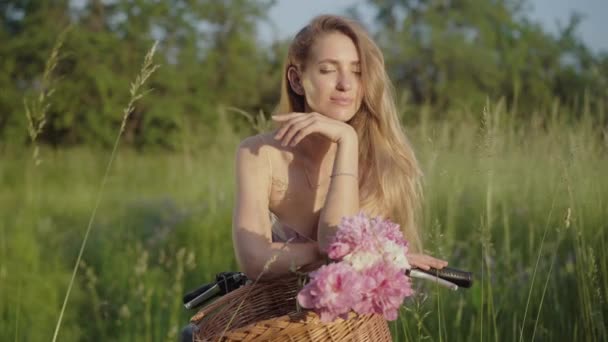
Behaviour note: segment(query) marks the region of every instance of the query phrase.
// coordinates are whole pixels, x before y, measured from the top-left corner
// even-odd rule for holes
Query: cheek
[[[306,95],[306,99],[310,106],[314,107],[322,105],[329,101],[329,97],[331,96],[332,90],[334,86],[331,80],[319,78],[311,78],[303,80],[303,85]]]
[[[357,96],[357,100],[358,104],[357,107],[358,107],[362,104],[363,98],[364,88],[363,90],[362,84],[360,84],[358,85]]]

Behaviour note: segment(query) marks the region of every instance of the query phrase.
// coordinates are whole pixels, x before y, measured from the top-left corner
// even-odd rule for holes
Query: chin
[[[349,121],[356,113],[357,112],[355,109],[349,108],[345,108],[341,107],[343,108],[333,108],[323,111],[319,112],[327,116],[327,117],[345,122]]]

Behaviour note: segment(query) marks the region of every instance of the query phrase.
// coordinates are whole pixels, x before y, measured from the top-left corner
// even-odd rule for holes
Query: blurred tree
[[[157,57],[161,67],[149,82],[154,91],[138,103],[127,124],[124,141],[136,147],[153,146],[173,148],[184,142],[184,136],[194,136],[200,144],[213,143],[219,127],[219,105],[236,107],[254,114],[261,110],[270,113],[278,99],[282,65],[288,42],[280,40],[264,47],[257,39],[257,24],[269,20],[267,14],[275,0],[178,0],[172,1],[132,0],[59,0],[50,2],[15,0],[5,0],[0,3],[0,96],[0,143],[25,144],[28,140],[23,100],[40,92],[44,64],[60,32],[68,25],[73,26],[64,44],[52,87],[55,91],[50,99],[46,125],[39,140],[54,145],[86,144],[110,146],[122,120],[122,109],[128,101],[130,83],[139,70],[143,57],[156,39],[160,41]],[[439,109],[434,113],[447,113],[446,108],[473,108],[475,113],[490,98],[506,97],[514,110],[522,116],[534,109],[543,112],[557,97],[563,104],[587,107],[591,113],[604,113],[599,108],[608,102],[608,54],[593,53],[575,33],[582,17],[576,14],[553,36],[526,16],[528,2],[524,0],[367,0],[376,11],[376,38],[385,53],[388,70],[399,92],[415,104],[429,103]],[[236,111],[228,111],[232,124],[239,126],[246,121]]]
[[[0,137],[21,144],[26,143],[28,138],[26,118],[24,114],[24,92],[40,92],[43,68],[55,41],[61,31],[69,22],[67,0],[65,1],[55,1],[52,6],[45,2],[33,1],[0,1],[0,67]]]
[[[596,99],[607,100],[606,91],[600,87],[608,77],[601,69],[606,57],[592,54],[575,33],[581,18],[575,13],[564,29],[555,37],[547,33],[539,24],[532,21],[526,16],[529,4],[523,0],[368,0],[368,4],[376,9],[377,38],[385,52],[387,67],[395,82],[398,89],[404,89],[408,98],[417,104],[430,103],[441,108],[452,106],[482,106],[487,96],[494,99],[505,95],[510,103],[525,108],[541,108],[549,105],[556,96],[568,104],[591,88]]]
[[[63,49],[63,57],[56,72],[60,76],[47,118],[47,125],[40,139],[52,144],[111,144],[122,119],[122,109],[128,101],[130,83],[139,69],[143,57],[156,39],[160,41],[161,68],[151,82],[153,93],[140,103],[130,117],[125,133],[125,140],[136,146],[155,145],[174,147],[182,128],[196,121],[211,131],[216,123],[218,104],[225,104],[252,111],[263,108],[264,88],[258,85],[274,71],[268,69],[274,56],[261,48],[256,39],[256,24],[267,19],[266,14],[275,1],[270,0],[190,1],[183,0],[170,2],[121,0],[111,1],[94,0],[78,2],[65,0],[51,2],[5,1],[0,6],[1,23],[0,37],[9,43],[0,47],[0,85],[3,90],[0,96],[0,139],[25,142],[27,138],[22,101],[25,93],[34,93],[48,54],[60,30],[70,24],[76,26],[67,39]]]

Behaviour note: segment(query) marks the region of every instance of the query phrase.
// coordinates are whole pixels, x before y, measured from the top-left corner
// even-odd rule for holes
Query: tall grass
[[[443,313],[428,316],[424,322],[434,339],[441,339],[441,333],[450,340],[602,340],[607,338],[605,321],[606,269],[606,230],[608,214],[608,162],[605,157],[608,149],[606,132],[588,116],[574,123],[567,119],[571,114],[564,111],[548,115],[549,120],[517,122],[500,102],[486,107],[481,124],[476,124],[476,116],[464,112],[452,113],[455,119],[431,123],[422,116],[419,126],[412,129],[427,176],[425,191],[426,195],[425,218],[430,234],[435,225],[441,227],[443,250],[453,266],[473,269],[478,277],[473,289],[456,294],[434,292],[422,310],[435,310]],[[394,331],[417,331],[419,324],[417,316],[405,313],[401,321],[393,326]],[[432,251],[437,251],[434,242],[427,246]]]
[[[402,308],[400,320],[390,324],[395,340],[607,340],[606,326],[608,285],[606,236],[608,204],[608,141],[605,133],[589,116],[572,123],[564,109],[550,115],[547,121],[517,122],[501,102],[489,103],[480,121],[477,113],[454,111],[447,120],[433,122],[423,110],[408,129],[425,171],[424,229],[427,251],[447,259],[452,266],[473,270],[477,277],[473,289],[453,292],[421,284],[417,295]],[[233,195],[233,154],[240,138],[247,133],[232,132],[229,123],[231,112],[221,111],[220,145],[200,149],[193,133],[180,152],[141,154],[125,149],[118,151],[80,267],[61,329],[61,340],[109,340],[144,341],[173,339],[192,313],[181,309],[181,293],[211,279],[217,272],[235,269],[230,230]],[[6,151],[0,164],[0,340],[46,340],[52,336],[63,298],[107,161],[106,152],[84,149],[42,150],[45,162],[35,168],[24,151]]]
[[[61,325],[61,340],[172,340],[193,313],[181,309],[180,298],[184,291],[210,279],[215,273],[236,268],[230,234],[233,187],[232,173],[234,148],[247,132],[234,132],[228,120],[244,114],[256,131],[269,126],[262,114],[255,117],[233,107],[219,108],[216,145],[201,147],[197,135],[184,120],[180,152],[141,155],[118,147],[121,129],[108,163],[105,152],[83,148],[40,151],[35,140],[44,127],[54,80],[52,76],[65,35],[60,36],[45,67],[41,91],[36,98],[24,102],[34,149],[34,164],[23,150],[6,150],[0,161],[0,340],[44,340],[57,337]],[[606,233],[608,205],[608,130],[598,124],[606,113],[590,113],[587,97],[579,113],[570,113],[556,101],[550,110],[533,112],[528,120],[515,119],[522,114],[506,108],[504,102],[488,103],[480,114],[466,110],[452,110],[443,121],[431,120],[432,110],[427,107],[407,117],[408,129],[425,171],[424,234],[428,253],[447,259],[453,266],[473,270],[477,276],[474,288],[454,293],[420,283],[418,294],[405,303],[398,321],[390,324],[395,340],[608,340],[606,324],[608,288]],[[139,89],[155,68],[151,63],[151,53],[131,91],[131,100],[124,112],[125,121],[140,93]]]
[[[108,161],[98,189],[94,206],[90,215],[84,237],[81,243],[72,273],[72,276],[68,285],[61,310],[55,328],[52,341],[55,342],[57,339],[62,320],[71,292],[72,287],[79,268],[92,226],[95,221],[97,210],[101,201],[105,187],[115,156],[123,132],[128,118],[134,107],[135,103],[145,95],[146,91],[142,89],[145,82],[154,72],[159,67],[153,64],[153,58],[157,44],[155,43],[144,59],[140,72],[132,83],[130,89],[130,93],[131,97],[129,102],[123,111],[123,117],[119,132],[118,132]]]

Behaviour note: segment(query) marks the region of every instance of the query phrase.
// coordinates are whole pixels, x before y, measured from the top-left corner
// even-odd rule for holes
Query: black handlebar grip
[[[220,295],[226,294],[238,288],[247,283],[248,280],[245,274],[241,272],[221,272],[217,274],[215,282],[208,283],[188,293],[183,296],[183,303],[186,304],[192,301],[199,296],[215,287],[215,290],[209,294],[211,298]]]
[[[447,267],[440,269],[430,268],[429,270],[425,270],[420,268],[416,268],[417,271],[423,272],[432,275],[450,282],[455,284],[460,287],[467,288],[471,288],[473,281],[473,273],[469,272]]]
[[[217,283],[210,283],[202,286],[188,293],[183,296],[183,302],[184,304],[189,302],[200,295],[201,294],[205,292]]]

